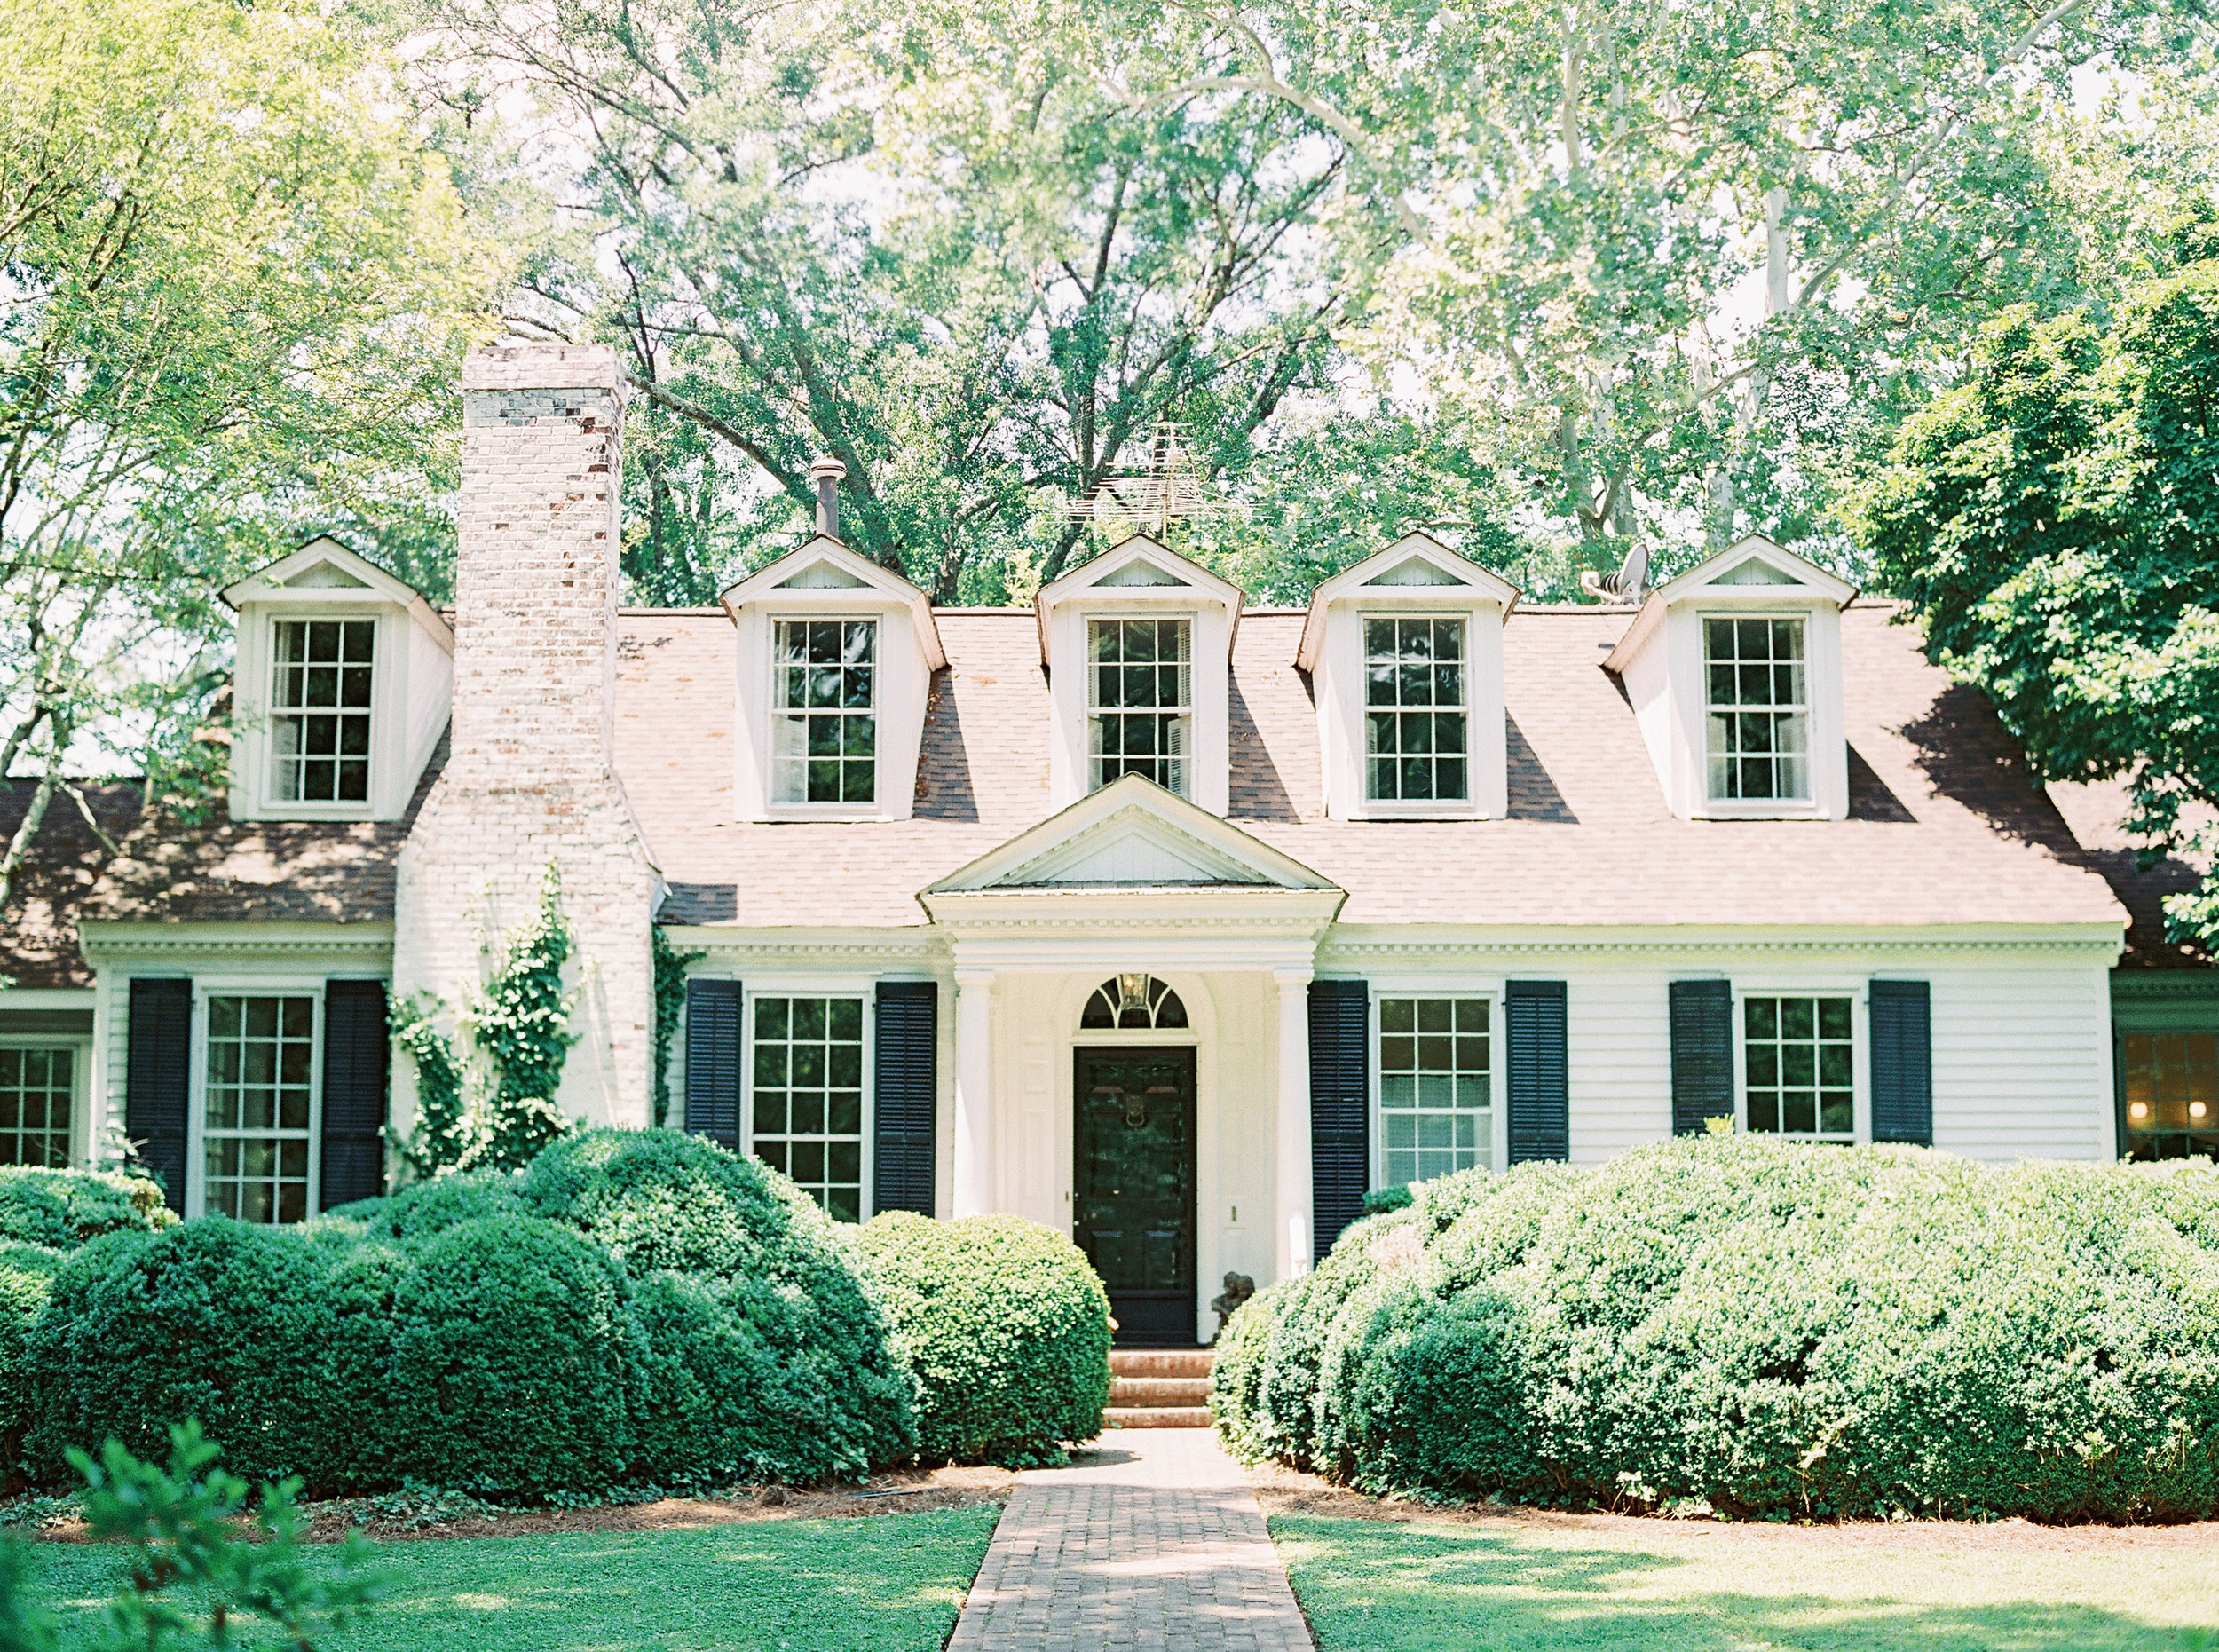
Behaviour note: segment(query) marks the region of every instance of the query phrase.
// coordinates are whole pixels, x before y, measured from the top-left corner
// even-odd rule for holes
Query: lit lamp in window
[[[2130,1104],[2128,1111],[2129,1119],[2141,1120],[2148,1118],[2149,1109],[2145,1103],[2136,1102]]]
[[[2189,1103],[2188,1112],[2191,1118],[2199,1120],[2207,1116],[2207,1103],[2199,1101]]]
[[[1120,972],[1117,977],[1120,1011],[1144,1011],[1149,1008],[1148,998],[1149,976],[1143,972]]]

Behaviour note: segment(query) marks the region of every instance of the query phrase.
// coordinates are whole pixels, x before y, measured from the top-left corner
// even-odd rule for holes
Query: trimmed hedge
[[[63,1253],[34,1245],[0,1243],[0,1486],[11,1485],[20,1476],[23,1435],[30,1419],[30,1388],[25,1364],[30,1334],[48,1302],[53,1277],[66,1259]]]
[[[1045,1227],[1011,1216],[981,1216],[944,1222],[906,1213],[888,1213],[861,1229],[857,1243],[921,1384],[918,1427],[918,1455],[926,1461],[1035,1466],[1065,1461],[1062,1442],[1089,1440],[1099,1434],[1110,1383],[1109,1302],[1099,1277],[1071,1240]]]
[[[568,1140],[525,1174],[487,1173],[440,1178],[281,1230],[212,1218],[158,1232],[118,1230],[70,1253],[0,1248],[0,1450],[49,1482],[61,1477],[63,1447],[115,1436],[143,1457],[162,1446],[170,1423],[196,1416],[238,1473],[304,1475],[312,1491],[369,1490],[412,1479],[500,1495],[572,1496],[629,1482],[672,1485],[850,1476],[913,1453],[915,1381],[833,1224],[785,1179],[709,1142],[675,1132],[593,1131]]]
[[[327,1338],[319,1288],[323,1271],[312,1243],[300,1233],[213,1217],[154,1233],[118,1231],[97,1238],[68,1257],[54,1276],[48,1302],[27,1340],[25,1364],[34,1414],[24,1449],[34,1475],[56,1480],[65,1472],[64,1447],[92,1446],[113,1435],[140,1458],[164,1458],[170,1423],[193,1417],[223,1446],[229,1470],[251,1479],[314,1471],[326,1429],[313,1403]]]
[[[2219,1514],[2219,1174],[2207,1166],[1978,1166],[1918,1149],[1804,1147],[1746,1137],[1677,1141],[1580,1172],[1552,1166],[1462,1174],[1421,1188],[1412,1206],[1354,1225],[1310,1276],[1267,1290],[1236,1317],[1216,1365],[1213,1402],[1229,1444],[1244,1457],[1279,1457],[1373,1491],[1422,1490],[1640,1510],[1708,1506],[1726,1514],[2022,1515],[2047,1521],[2180,1519]]]
[[[393,1284],[390,1472],[398,1476],[492,1494],[587,1492],[620,1482],[627,1463],[626,1400],[629,1331],[627,1285],[621,1269],[604,1250],[559,1224],[526,1218],[486,1217],[461,1223],[430,1239]]]
[[[915,1380],[890,1345],[886,1322],[829,1218],[787,1179],[701,1136],[678,1131],[596,1129],[563,1138],[536,1157],[519,1182],[529,1206],[588,1236],[618,1257],[636,1280],[677,1273],[718,1286],[708,1294],[750,1327],[746,1356],[730,1368],[742,1344],[718,1329],[692,1355],[705,1379],[738,1384],[754,1395],[750,1422],[721,1435],[710,1458],[746,1463],[751,1474],[796,1481],[864,1474],[870,1464],[904,1458],[915,1448]],[[665,1347],[679,1333],[675,1324],[706,1327],[713,1318],[690,1313],[662,1327]],[[754,1364],[758,1347],[776,1368],[768,1377]]]
[[[177,1224],[178,1218],[165,1207],[161,1187],[147,1178],[96,1172],[0,1166],[0,1243],[26,1244],[51,1249],[70,1249],[108,1232],[122,1230],[148,1231]]]

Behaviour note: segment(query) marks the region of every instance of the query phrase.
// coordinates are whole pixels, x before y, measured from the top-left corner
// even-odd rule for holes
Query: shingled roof
[[[52,798],[14,879],[4,911],[0,911],[0,972],[24,988],[90,987],[94,976],[78,950],[76,926],[78,911],[95,886],[110,857],[72,800],[59,794]],[[143,784],[135,779],[80,783],[96,819],[113,842],[126,836],[139,818]],[[33,799],[37,780],[21,778],[0,786],[0,842],[12,842]]]
[[[1504,626],[1512,818],[1489,823],[1346,822],[1323,818],[1316,718],[1307,679],[1292,665],[1301,613],[1259,610],[1244,616],[1236,649],[1230,722],[1232,819],[1349,891],[1341,922],[1482,925],[1944,925],[2123,921],[2121,906],[1982,698],[1926,663],[1890,605],[1858,603],[1844,615],[1844,668],[1853,806],[1847,821],[1681,821],[1670,815],[1628,704],[1600,663],[1628,622],[1610,609],[1520,608]],[[625,616],[616,712],[618,767],[674,894],[666,920],[761,927],[922,924],[915,892],[1048,814],[1049,701],[1031,612],[954,609],[938,616],[951,666],[935,680],[912,820],[890,823],[741,823],[732,820],[733,631],[721,614],[661,612]]]

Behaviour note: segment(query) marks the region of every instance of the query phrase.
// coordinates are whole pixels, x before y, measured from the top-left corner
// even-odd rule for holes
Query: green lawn
[[[634,1648],[689,1652],[745,1648],[748,1652],[939,1652],[989,1541],[998,1510],[983,1508],[829,1521],[755,1522],[690,1530],[391,1542],[380,1553],[397,1579],[393,1593],[353,1630],[328,1642],[338,1652],[630,1652]],[[115,1550],[47,1543],[35,1551],[67,1647],[76,1647],[117,1566]]]
[[[1531,1525],[1401,1524],[1356,1519],[1282,1517],[1270,1526],[1323,1652],[1457,1652],[1461,1648],[1507,1652],[2161,1652],[2211,1645],[2192,1625],[2219,1626],[2219,1542],[2142,1541],[2126,1532],[2112,1545],[2083,1532],[2059,1545],[2040,1532],[2014,1545],[1940,1528],[1882,1533],[1599,1523],[1587,1529]]]

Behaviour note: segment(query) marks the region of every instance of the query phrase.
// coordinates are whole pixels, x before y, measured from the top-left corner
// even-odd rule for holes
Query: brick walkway
[[[948,1652],[1091,1652],[1096,1648],[1195,1648],[1200,1652],[1311,1652],[1313,1644],[1247,1479],[1205,1428],[1110,1431],[1066,1468],[1023,1474],[1003,1514],[953,1635]]]

